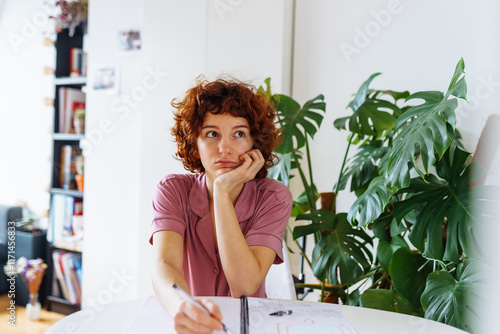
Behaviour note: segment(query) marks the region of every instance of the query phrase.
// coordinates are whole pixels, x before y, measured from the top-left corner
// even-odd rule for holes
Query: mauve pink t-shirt
[[[167,230],[179,233],[184,239],[183,275],[193,296],[231,296],[230,289],[222,268],[218,254],[215,250],[215,243],[204,173],[195,175],[189,174],[173,174],[165,176],[158,184],[156,193],[153,201],[154,217],[152,224],[152,232],[149,242],[153,244],[153,234],[158,231]],[[282,244],[284,233],[292,207],[292,197],[288,188],[282,184],[272,179],[266,178],[252,180],[246,183],[235,205],[236,214],[244,236],[249,246],[267,246],[276,252],[275,264],[283,263]],[[264,282],[253,297],[266,297]]]

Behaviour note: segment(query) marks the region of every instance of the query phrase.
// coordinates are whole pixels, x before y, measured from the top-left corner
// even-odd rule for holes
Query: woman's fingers
[[[222,315],[218,306],[210,300],[208,299],[203,299],[198,301],[209,311],[212,316],[220,321],[221,319],[222,321]]]
[[[178,311],[173,317],[174,322],[177,333],[211,333],[215,330],[222,330],[223,328],[222,324],[217,320],[211,316],[203,312],[194,306],[186,302],[182,302],[180,306]],[[220,314],[220,310],[218,313]]]

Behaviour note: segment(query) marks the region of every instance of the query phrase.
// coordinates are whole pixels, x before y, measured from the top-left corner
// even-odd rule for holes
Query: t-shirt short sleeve
[[[265,246],[275,250],[276,254],[274,264],[279,264],[283,262],[283,253],[282,246],[284,234],[287,226],[291,211],[293,202],[292,196],[288,188],[277,181],[271,180],[272,182],[267,191],[262,197],[256,209],[254,221],[252,225],[245,235],[245,237],[249,246]]]
[[[182,175],[167,175],[158,183],[153,202],[154,217],[152,223],[152,229],[149,241],[153,245],[153,234],[159,231],[173,231],[178,233],[184,238],[186,227],[186,222],[184,208],[188,198],[190,189],[189,180],[183,179]]]

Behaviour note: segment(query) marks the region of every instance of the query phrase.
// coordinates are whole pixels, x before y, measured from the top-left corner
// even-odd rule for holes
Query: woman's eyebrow
[[[219,129],[219,127],[215,125],[206,124],[208,125],[204,125],[203,124],[202,129],[210,128]]]
[[[202,126],[202,129],[212,128],[215,129],[219,129],[219,126],[215,125],[207,124]],[[247,129],[250,128],[246,125],[242,124],[240,125],[236,125],[231,128],[233,129],[243,128]]]

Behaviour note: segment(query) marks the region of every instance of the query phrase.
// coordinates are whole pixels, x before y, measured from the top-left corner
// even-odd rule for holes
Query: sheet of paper
[[[142,334],[146,333],[151,334],[156,334],[175,333],[173,322],[170,316],[158,301],[155,296],[150,296],[135,317],[131,325],[125,334]],[[223,315],[223,323],[230,329],[233,334],[238,334],[240,327],[240,300],[226,297],[206,297],[218,305]],[[217,331],[216,334],[223,334],[223,331]]]
[[[268,299],[248,298],[250,333],[253,334],[336,334],[355,334],[356,332],[352,327],[339,309],[338,305],[325,303],[311,303],[300,301],[284,301]],[[292,315],[274,316],[269,314],[281,310],[292,310]]]
[[[225,297],[206,297],[219,306],[220,309],[223,316],[223,320],[222,321],[231,332],[233,334],[238,334],[240,331],[240,314],[241,316],[240,307],[240,299],[231,298]],[[225,332],[222,331],[216,331],[217,334]]]

